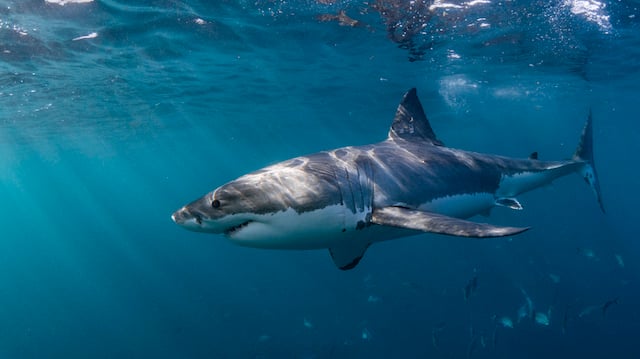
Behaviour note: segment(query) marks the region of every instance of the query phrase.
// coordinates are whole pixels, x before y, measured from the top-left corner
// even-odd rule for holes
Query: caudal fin
[[[605,212],[602,200],[599,181],[594,161],[593,150],[593,137],[592,114],[590,110],[587,121],[582,132],[579,144],[573,156],[574,161],[584,161],[584,165],[578,171],[592,189],[597,199],[599,205],[602,211]]]

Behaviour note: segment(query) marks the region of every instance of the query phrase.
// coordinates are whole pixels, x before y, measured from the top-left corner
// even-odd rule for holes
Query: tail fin
[[[573,160],[585,162],[583,166],[579,169],[579,172],[592,189],[596,197],[601,210],[605,212],[601,196],[599,181],[594,161],[593,152],[593,139],[592,114],[590,110],[587,121],[582,132],[579,144],[573,156]]]

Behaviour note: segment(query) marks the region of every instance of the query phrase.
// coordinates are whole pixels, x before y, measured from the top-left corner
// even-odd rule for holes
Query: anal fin
[[[342,270],[347,270],[355,268],[362,258],[368,247],[369,247],[370,243],[361,243],[346,243],[336,246],[329,248],[329,251],[334,262],[337,267]]]
[[[518,234],[529,229],[529,227],[503,227],[482,223],[478,223],[430,212],[409,209],[407,208],[390,206],[373,210],[371,222],[377,224],[434,233],[456,236],[479,238],[499,237]]]

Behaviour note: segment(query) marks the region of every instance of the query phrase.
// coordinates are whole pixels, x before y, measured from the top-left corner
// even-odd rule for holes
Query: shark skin
[[[519,210],[522,206],[515,196],[548,184],[560,177],[573,173],[581,175],[591,187],[603,211],[598,179],[593,160],[592,119],[589,115],[576,151],[571,160],[555,161],[538,160],[536,152],[527,160],[447,148],[436,136],[425,115],[415,89],[411,89],[404,96],[397,110],[386,140],[375,144],[345,147],[290,159],[242,176],[220,187],[177,210],[171,217],[174,222],[189,230],[223,235],[238,245],[257,248],[306,250],[313,249],[328,249],[336,265],[343,270],[354,268],[370,245],[376,242],[414,235],[425,232],[464,237],[481,238],[509,236],[523,232],[530,228],[502,227],[466,220],[474,215],[486,213],[496,206]]]

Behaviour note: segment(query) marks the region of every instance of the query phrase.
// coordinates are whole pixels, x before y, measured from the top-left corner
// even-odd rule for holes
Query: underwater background
[[[637,107],[640,96],[640,4],[636,1],[557,0],[547,1],[253,0],[223,1],[0,0],[0,358],[442,358],[639,357],[640,301],[637,224],[640,136]],[[602,213],[589,187],[577,176],[569,176],[519,198],[525,210],[495,209],[490,217],[475,220],[534,228],[517,237],[475,240],[426,234],[372,245],[355,270],[338,271],[327,251],[274,251],[237,247],[221,236],[184,231],[169,219],[174,210],[220,185],[243,174],[291,157],[338,147],[371,143],[384,139],[402,94],[415,86],[435,132],[449,147],[523,158],[536,150],[542,160],[570,158],[590,110],[593,114],[595,151],[606,213]]]

